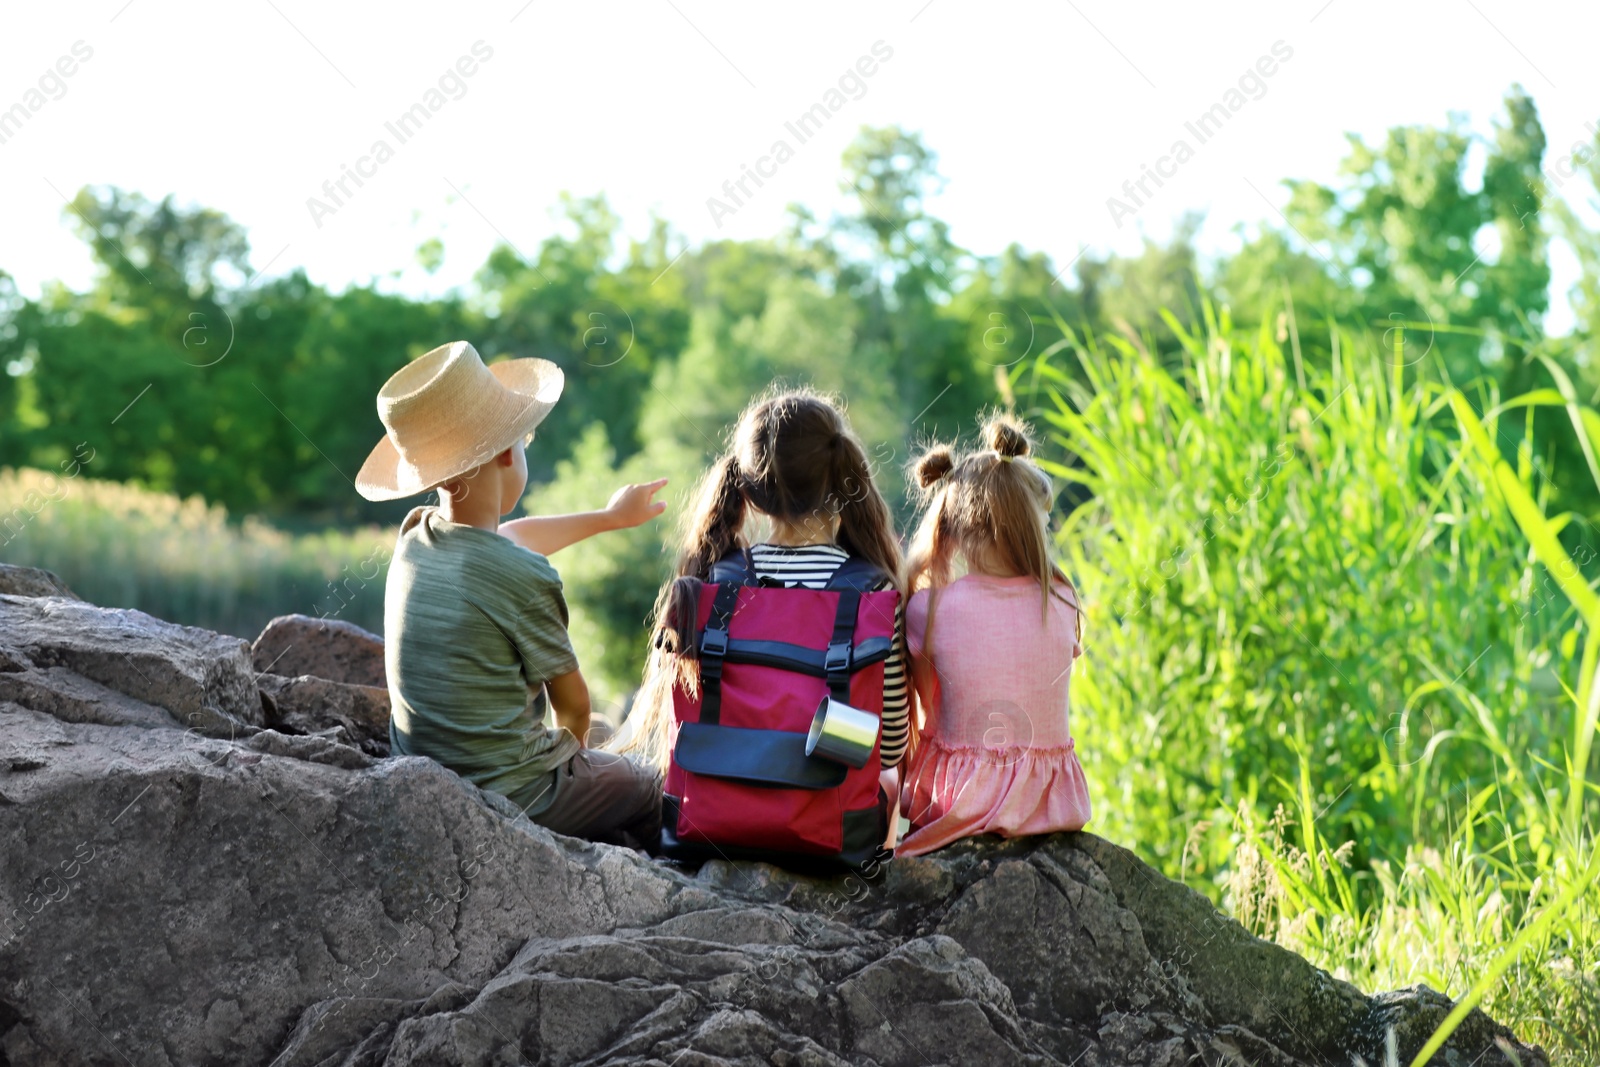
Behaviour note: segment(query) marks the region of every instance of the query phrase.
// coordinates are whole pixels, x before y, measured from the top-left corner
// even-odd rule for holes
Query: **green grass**
[[[1540,466],[1529,444],[1534,407],[1567,405],[1577,433],[1600,423],[1559,386],[1496,407],[1493,395],[1468,396],[1362,344],[1362,334],[1330,327],[1331,365],[1304,366],[1292,316],[1247,333],[1207,304],[1204,333],[1191,337],[1170,317],[1182,351],[1158,355],[1145,337],[1080,338],[1058,320],[1064,339],[1012,378],[1061,451],[1051,470],[1090,494],[1061,524],[1060,550],[1085,595],[1089,657],[1075,685],[1074,727],[1096,799],[1096,827],[1207,891],[1247,924],[1369,990],[1423,982],[1488,1010],[1565,1063],[1592,1063],[1600,1052],[1600,892],[1595,883],[1593,755],[1596,599],[1572,554],[1593,558],[1565,517],[1544,518]],[[1501,418],[1527,422],[1510,463],[1501,456]]]

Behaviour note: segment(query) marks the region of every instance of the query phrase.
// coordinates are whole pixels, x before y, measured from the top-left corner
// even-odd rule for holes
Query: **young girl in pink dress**
[[[1048,520],[1052,493],[1049,479],[1031,459],[1026,426],[1003,415],[990,420],[982,431],[987,448],[957,457],[947,445],[930,447],[913,465],[927,508],[911,549],[908,571],[907,641],[919,711],[911,716],[910,748],[901,768],[900,809],[911,825],[896,851],[904,855],[924,854],[964,837],[994,832],[1007,837],[1080,829],[1091,816],[1090,801],[1070,730],[1069,687],[1072,664],[1081,651],[1081,620],[1075,589],[1051,559]],[[953,577],[959,563],[966,574]]]

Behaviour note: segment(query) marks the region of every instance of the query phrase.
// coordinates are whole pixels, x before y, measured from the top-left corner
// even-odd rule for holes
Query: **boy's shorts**
[[[659,774],[622,756],[593,749],[583,749],[546,776],[510,797],[536,823],[563,834],[655,852],[658,845],[661,822],[662,784]]]

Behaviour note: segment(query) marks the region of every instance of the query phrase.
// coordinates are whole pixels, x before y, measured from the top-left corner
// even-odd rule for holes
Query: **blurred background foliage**
[[[243,231],[223,214],[101,187],[81,190],[64,217],[88,242],[101,271],[93,289],[23,298],[0,271],[0,560],[49,566],[90,599],[252,637],[275,613],[333,614],[381,630],[382,572],[396,523],[415,502],[368,504],[349,482],[381,430],[372,398],[393,370],[440,342],[467,337],[489,359],[542,355],[565,368],[568,389],[530,451],[529,512],[599,508],[617,484],[665,475],[675,515],[745,401],[777,379],[841,393],[903,529],[912,517],[901,468],[921,440],[972,436],[981,410],[1004,406],[1036,421],[1060,489],[1060,555],[1085,594],[1089,654],[1074,689],[1074,728],[1094,792],[1096,828],[1211,895],[1247,923],[1369,988],[1426,981],[1455,995],[1472,994],[1566,1062],[1591,1062],[1600,1046],[1600,895],[1594,885],[1594,580],[1600,493],[1600,235],[1543,185],[1545,137],[1530,97],[1513,85],[1492,127],[1397,127],[1376,145],[1353,136],[1335,182],[1289,180],[1283,220],[1240,229],[1236,252],[1198,256],[1194,215],[1132,257],[1085,254],[1065,266],[1016,244],[989,258],[959,248],[926,205],[940,182],[935,154],[912,132],[864,128],[841,162],[850,211],[822,221],[798,205],[771,239],[689,245],[659,218],[643,241],[625,240],[604,196],[562,198],[560,228],[529,257],[500,245],[464,291],[420,301],[361,286],[330,293],[294,270],[258,278]],[[556,555],[573,610],[572,636],[603,711],[622,715],[643,663],[644,618],[667,567],[670,521],[593,539]],[[1546,331],[1552,241],[1571,249],[1580,268],[1569,334]],[[444,248],[430,240],[417,256],[436,264]]]
[[[292,532],[396,523],[413,502],[369,504],[349,482],[381,428],[371,398],[403,362],[448,339],[471,338],[487,359],[542,355],[564,367],[569,387],[531,453],[531,506],[598,506],[621,467],[666,473],[681,495],[746,399],[776,378],[840,391],[875,455],[899,518],[909,517],[899,466],[917,440],[972,432],[976,411],[1008,401],[1003,372],[1062,339],[1061,322],[1086,337],[1143,335],[1156,361],[1171,364],[1183,349],[1163,309],[1185,330],[1197,329],[1202,291],[1244,324],[1295,317],[1300,366],[1329,366],[1331,321],[1387,347],[1403,325],[1428,364],[1408,369],[1456,382],[1487,381],[1503,396],[1550,384],[1545,370],[1526,356],[1547,308],[1551,235],[1577,248],[1585,272],[1574,293],[1578,327],[1550,352],[1585,396],[1600,388],[1600,372],[1589,355],[1600,320],[1600,237],[1585,231],[1565,203],[1544,204],[1540,168],[1545,141],[1530,97],[1513,86],[1492,129],[1481,135],[1461,126],[1395,128],[1380,146],[1352,137],[1338,183],[1290,181],[1285,223],[1241,231],[1238,252],[1202,263],[1192,243],[1201,219],[1191,215],[1133,257],[1084,255],[1065,267],[1015,244],[991,258],[961,250],[926,204],[940,184],[936,156],[913,132],[865,128],[843,156],[841,182],[855,209],[821,222],[796,204],[786,229],[770,239],[688,245],[657,218],[643,241],[626,239],[604,196],[565,196],[556,209],[562,225],[527,258],[502,244],[463,292],[421,301],[363,286],[330,293],[295,270],[256,276],[243,230],[215,209],[148,200],[113,188],[84,188],[62,216],[87,242],[101,271],[90,292],[56,288],[24,300],[0,271],[0,464],[52,469],[84,442],[96,452],[89,474],[247,514]],[[1590,515],[1600,503],[1558,412],[1539,410],[1534,423],[1554,504]],[[597,639],[611,651],[600,682],[617,699],[631,686],[640,619],[631,604],[593,603]],[[652,586],[661,561],[635,557],[631,577]],[[22,558],[41,537],[13,536],[6,558]],[[424,265],[444,254],[437,239],[417,250]],[[1079,374],[1072,348],[1057,349],[1061,368]]]

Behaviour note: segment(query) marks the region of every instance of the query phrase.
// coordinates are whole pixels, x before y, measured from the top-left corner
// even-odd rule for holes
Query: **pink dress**
[[[921,590],[908,601],[906,629],[913,683],[926,718],[917,750],[905,759],[901,789],[901,811],[912,827],[895,851],[912,856],[935,850],[963,837],[993,832],[1008,837],[1080,829],[1091,816],[1090,800],[1069,727],[1069,686],[1072,663],[1081,652],[1075,637],[1077,608],[1052,594],[1046,619],[1041,620],[1041,589],[1032,577],[1000,578],[969,573],[938,592],[931,647],[925,647],[930,593]],[[1062,596],[1075,600],[1074,592],[1062,590]]]

